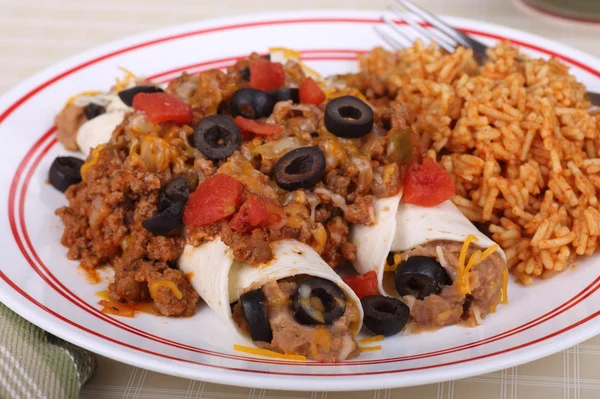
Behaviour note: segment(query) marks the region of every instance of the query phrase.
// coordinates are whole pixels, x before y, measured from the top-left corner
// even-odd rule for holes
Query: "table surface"
[[[0,0],[0,94],[36,72],[64,58],[99,44],[151,29],[214,17],[269,10],[353,8],[362,9],[384,9],[388,0],[305,0],[301,2],[286,0],[222,0],[215,2],[192,0],[113,0],[93,1],[71,0]],[[600,397],[600,335],[578,346],[526,365],[468,379],[410,388],[351,393],[289,392],[232,387],[177,378],[148,371],[99,357],[98,368],[92,378],[82,390],[82,398],[210,398],[271,399],[275,398],[338,399],[366,398],[383,399],[401,398],[414,399],[434,398],[441,399],[514,399],[518,398],[537,399],[594,399]],[[533,13],[515,0],[414,0],[420,5],[436,13],[484,20],[528,31],[554,39],[600,57],[600,48],[597,43],[600,26],[575,24],[550,19]]]

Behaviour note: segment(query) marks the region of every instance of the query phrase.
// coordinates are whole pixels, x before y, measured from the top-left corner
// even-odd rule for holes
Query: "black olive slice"
[[[346,307],[346,299],[341,289],[334,283],[328,280],[317,277],[310,277],[298,285],[297,290],[293,297],[292,303],[296,320],[303,325],[330,325],[340,318],[344,314]]]
[[[173,179],[162,187],[159,194],[159,198],[157,206],[159,213],[165,210],[170,207],[174,203],[179,202],[186,203],[189,197],[190,191],[187,181],[184,177],[179,176]]]
[[[123,101],[126,105],[131,107],[133,102],[133,98],[140,93],[155,93],[165,91],[161,88],[156,86],[147,85],[142,86],[136,86],[128,89],[122,90],[118,93],[119,98]]]
[[[89,120],[93,119],[98,116],[105,113],[106,111],[105,107],[102,106],[94,103],[90,103],[85,107],[84,111],[87,118]]]
[[[244,68],[239,71],[239,74],[242,80],[247,81],[251,80],[250,79],[250,70],[249,66]]]
[[[408,321],[410,312],[409,307],[397,298],[387,297],[380,295],[371,295],[362,298],[361,303],[364,313],[364,325],[373,333],[377,335],[391,336],[400,332],[405,326]]]
[[[141,223],[143,227],[154,235],[164,236],[166,235],[176,228],[182,225],[182,215],[185,204],[184,202],[175,202],[166,209]]]
[[[432,294],[439,294],[444,285],[451,285],[452,281],[445,269],[433,257],[419,256],[412,256],[398,265],[395,276],[395,288],[401,296],[407,295],[411,295],[419,299],[423,299]]]
[[[156,235],[166,235],[176,228],[182,225],[182,214],[190,192],[188,183],[184,177],[179,176],[173,179],[162,187],[160,191],[157,206],[158,214],[142,222],[142,226],[147,230]]]
[[[227,158],[240,148],[241,144],[241,133],[238,127],[230,117],[222,115],[211,115],[201,120],[196,127],[193,136],[193,142],[195,147],[210,160],[222,160]]]
[[[302,188],[309,189],[315,186],[324,177],[326,162],[325,157],[321,149],[317,147],[303,147],[290,151],[278,160],[274,168],[274,177],[277,185],[285,190],[292,191]]]
[[[251,339],[254,341],[271,342],[273,338],[272,330],[268,318],[265,303],[265,298],[261,289],[257,289],[241,295],[240,299],[246,320],[247,320],[250,332]]]
[[[299,94],[299,88],[283,88],[269,92],[275,103],[282,101],[286,101],[291,100],[295,103],[300,103]]]
[[[325,111],[324,120],[325,126],[329,132],[339,137],[352,138],[358,138],[370,133],[373,127],[374,113],[370,106],[361,100],[353,96],[343,96],[332,100],[327,105]]]
[[[82,180],[80,169],[85,162],[81,159],[69,156],[64,156],[62,157],[57,157],[51,165],[49,172],[49,181],[51,185],[60,191],[63,192],[71,185],[81,182]]]
[[[271,96],[267,93],[261,90],[252,88],[243,88],[237,90],[232,96],[230,102],[231,112],[234,117],[239,116],[249,119],[257,119],[267,117],[271,114],[274,106],[274,102]]]

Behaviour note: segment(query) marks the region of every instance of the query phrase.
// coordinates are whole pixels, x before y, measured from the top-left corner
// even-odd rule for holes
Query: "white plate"
[[[558,277],[526,288],[511,283],[509,293],[510,303],[486,319],[484,325],[476,328],[448,327],[433,333],[394,337],[383,341],[383,351],[364,353],[358,360],[341,364],[295,363],[246,356],[232,350],[233,340],[221,322],[203,305],[192,319],[170,319],[142,314],[132,319],[114,317],[101,313],[95,293],[106,288],[106,282],[91,286],[77,270],[77,264],[66,259],[66,249],[60,245],[61,223],[53,211],[65,202],[64,196],[46,183],[48,169],[55,156],[66,153],[54,139],[53,118],[70,95],[83,90],[105,89],[113,84],[119,65],[163,82],[185,70],[198,71],[213,67],[223,67],[252,51],[266,51],[269,46],[284,46],[300,50],[308,64],[325,74],[356,70],[355,53],[382,44],[371,27],[380,20],[377,12],[317,11],[257,15],[209,21],[175,27],[122,40],[81,54],[44,71],[20,85],[0,99],[0,136],[4,142],[0,166],[0,208],[5,210],[0,228],[2,247],[0,270],[0,300],[28,320],[64,339],[113,359],[159,372],[219,383],[276,389],[305,390],[353,390],[408,386],[466,377],[524,363],[553,353],[580,342],[600,332],[600,281],[597,257],[581,260],[576,271],[568,270]],[[574,74],[591,89],[600,90],[600,61],[564,45],[511,29],[463,19],[448,20],[489,44],[506,37],[534,56],[557,56],[571,66]]]

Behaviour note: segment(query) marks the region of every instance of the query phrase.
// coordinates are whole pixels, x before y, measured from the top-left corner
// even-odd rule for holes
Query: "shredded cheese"
[[[273,47],[268,49],[270,54],[279,52],[283,54],[281,55],[287,60],[292,60],[298,63],[307,74],[311,77],[316,80],[322,80],[321,75],[311,68],[307,66],[307,65],[300,61],[302,55],[298,51],[286,48],[280,47]]]
[[[464,285],[469,284],[468,276],[465,272],[467,257],[469,246],[471,242],[476,242],[477,238],[473,235],[468,235],[464,242],[460,252],[458,261],[457,270],[458,271],[456,279],[458,288],[460,292],[464,294],[469,293],[470,287],[467,287]]]
[[[191,280],[195,275],[195,272],[191,271],[193,272],[186,273],[184,276],[187,280]]]
[[[476,242],[478,239],[473,235],[468,235],[464,242],[459,255],[458,264],[458,268],[459,272],[463,270],[465,266],[465,263],[468,252],[468,249],[471,242]]]
[[[374,336],[362,339],[357,342],[360,344],[369,344],[371,343],[383,341],[385,337],[382,335],[376,335]]]
[[[481,254],[480,260],[479,264],[480,263],[487,258],[493,254],[499,247],[499,245],[498,244],[494,244],[488,248]]]
[[[367,100],[365,96],[356,88],[344,88],[342,89],[334,87],[330,87],[323,90],[326,96],[327,100],[331,100],[339,97],[346,96],[353,96],[361,99],[366,102]]]
[[[68,105],[72,103],[77,98],[81,96],[92,96],[100,94],[102,94],[102,92],[98,91],[83,91],[85,92],[81,92],[72,96],[66,101],[66,105]]]
[[[501,299],[501,303],[504,304],[508,304],[508,290],[507,292],[508,284],[508,269],[504,269],[503,271],[502,278]]]
[[[363,347],[359,346],[359,350],[362,352],[369,352],[382,350],[382,348],[379,344],[378,346],[368,347]]]
[[[288,360],[297,361],[305,361],[307,360],[305,356],[301,355],[282,354],[270,350],[255,348],[248,347],[242,345],[234,344],[233,348],[237,351],[254,355],[259,356],[269,357]]]
[[[171,292],[178,300],[182,299],[183,294],[174,282],[169,280],[153,280],[148,285],[149,290],[152,298],[156,298],[158,291],[159,287],[167,287]]]
[[[130,81],[134,80],[138,78],[132,72],[127,69],[123,67],[118,67],[121,71],[125,73],[125,77],[122,80],[118,78],[116,78],[116,83],[115,88],[117,92],[118,92],[126,88],[132,82]]]
[[[96,148],[92,150],[91,159],[90,159],[84,163],[81,167],[80,172],[83,181],[86,181],[86,173],[88,170],[90,168],[98,162],[100,152],[104,146],[105,145],[100,145],[96,147]]]
[[[495,252],[499,248],[498,244],[493,244],[482,253],[479,249],[473,252],[465,266],[469,246],[471,242],[476,242],[477,238],[470,234],[465,240],[459,255],[457,281],[457,286],[460,292],[465,295],[472,293],[469,275],[470,270],[478,265]]]
[[[384,272],[394,272],[396,271],[399,264],[401,263],[402,259],[401,255],[399,254],[394,254],[393,257],[393,262],[395,262],[391,265],[389,265],[386,263],[384,268]]]
[[[469,273],[472,267],[479,263],[480,258],[481,254],[481,251],[477,250],[470,257],[466,267],[459,273],[457,277],[458,283],[458,287],[460,292],[465,295],[471,293],[471,288],[469,276]]]

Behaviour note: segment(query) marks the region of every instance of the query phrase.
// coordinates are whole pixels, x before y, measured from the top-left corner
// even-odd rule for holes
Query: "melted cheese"
[[[88,169],[95,165],[98,161],[100,152],[104,147],[104,145],[100,145],[98,146],[92,150],[92,154],[91,158],[82,165],[80,171],[82,178],[83,181],[86,181],[86,173]]]
[[[232,347],[237,351],[254,355],[259,356],[269,357],[288,360],[297,361],[306,361],[307,359],[304,355],[299,355],[283,354],[268,350],[264,349],[254,348],[236,344]]]
[[[165,287],[169,289],[173,295],[179,300],[183,298],[183,293],[179,289],[175,283],[169,280],[154,280],[148,284],[150,294],[152,298],[156,298],[158,294],[159,287]]]
[[[314,339],[311,342],[310,353],[312,357],[316,357],[320,353],[318,349],[322,349],[329,352],[331,345],[331,335],[328,329],[323,327],[316,328]]]
[[[382,335],[376,335],[374,336],[362,339],[357,342],[360,344],[369,344],[371,343],[383,341],[385,337]]]
[[[323,254],[322,253],[325,248],[326,243],[327,239],[327,233],[323,225],[322,224],[318,224],[316,228],[312,231],[312,235],[316,242],[316,245],[313,245],[313,249],[319,254]]]
[[[110,292],[107,290],[103,290],[105,291],[100,291],[95,293],[95,297],[96,296],[101,299],[108,300],[110,299]]]
[[[393,262],[395,262],[391,265],[386,264],[384,268],[384,271],[387,272],[394,272],[396,271],[399,264],[401,263],[402,259],[401,255],[399,254],[394,254],[393,257]]]

